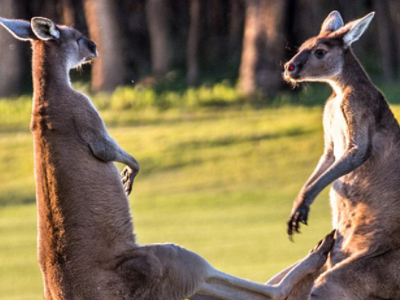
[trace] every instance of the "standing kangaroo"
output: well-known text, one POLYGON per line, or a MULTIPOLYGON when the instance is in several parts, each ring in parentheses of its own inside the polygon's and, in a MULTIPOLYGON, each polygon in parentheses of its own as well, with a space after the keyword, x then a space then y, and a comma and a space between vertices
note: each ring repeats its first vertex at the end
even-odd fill
POLYGON ((318 194, 328 185, 332 183, 330 195, 333 219, 333 226, 336 230, 336 239, 327 266, 328 270, 316 280, 309 299, 361 299, 400 299, 400 128, 383 95, 372 83, 368 76, 352 52, 351 44, 360 38, 373 18, 374 12, 345 25, 338 11, 333 11, 324 22, 319 35, 308 40, 301 46, 298 54, 285 65, 285 79, 290 82, 319 81, 329 83, 334 91, 325 106, 323 119, 325 146, 324 152, 315 170, 303 187, 294 202, 288 226, 288 235, 298 232, 300 222, 306 224, 310 206, 318 194))
POLYGON ((0 19, 0 23, 18 39, 31 41, 33 50, 33 70, 34 92, 31 128, 34 138, 35 171, 37 195, 38 223, 38 257, 44 282, 46 300, 86 299, 91 300, 129 299, 142 300, 178 300, 186 298, 201 300, 233 299, 240 300, 284 299, 295 285, 308 274, 316 272, 324 264, 334 240, 332 233, 313 251, 288 272, 273 278, 273 283, 264 285, 237 278, 218 271, 197 254, 171 244, 140 246, 136 244, 126 193, 130 192, 134 177, 138 171, 138 163, 108 136, 103 122, 88 98, 72 89, 69 78, 69 70, 97 56, 96 45, 76 30, 68 27, 55 25, 51 20, 38 17, 28 21, 0 19), (123 173, 123 186, 113 160, 128 164, 123 173))

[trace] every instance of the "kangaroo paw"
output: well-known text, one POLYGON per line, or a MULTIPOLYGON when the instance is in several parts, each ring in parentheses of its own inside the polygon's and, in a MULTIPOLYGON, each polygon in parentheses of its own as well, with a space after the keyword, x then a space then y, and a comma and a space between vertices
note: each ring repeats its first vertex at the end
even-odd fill
POLYGON ((327 259, 328 255, 331 250, 333 246, 335 241, 334 237, 335 233, 335 230, 334 230, 326 236, 323 240, 319 241, 319 242, 316 247, 313 248, 310 252, 309 256, 315 258, 315 262, 317 269, 318 269, 324 265, 327 259))
POLYGON ((333 245, 335 240, 334 237, 336 230, 331 231, 326 237, 318 242, 317 246, 316 246, 309 252, 311 253, 318 252, 325 253, 329 253, 333 245))
POLYGON ((127 196, 131 193, 134 180, 136 174, 132 171, 132 169, 127 166, 126 166, 121 173, 122 181, 122 183, 124 187, 125 193, 127 196))

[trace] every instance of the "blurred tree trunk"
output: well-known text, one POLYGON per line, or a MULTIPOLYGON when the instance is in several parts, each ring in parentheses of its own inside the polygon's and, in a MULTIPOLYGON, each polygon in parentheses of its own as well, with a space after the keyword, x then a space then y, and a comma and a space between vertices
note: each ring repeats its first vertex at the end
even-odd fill
POLYGON ((59 9, 58 4, 60 4, 58 0, 34 0, 36 1, 31 1, 33 4, 35 9, 34 11, 34 15, 41 16, 48 18, 52 20, 57 23, 59 23, 62 21, 61 18, 62 16, 59 9))
POLYGON ((193 86, 198 84, 199 71, 198 60, 198 50, 200 38, 201 20, 200 21, 201 11, 201 0, 190 0, 189 5, 190 24, 188 37, 187 48, 187 84, 193 86))
MULTIPOLYGON (((351 3, 347 0, 336 0, 336 6, 335 6, 330 9, 337 9, 340 13, 345 23, 355 19, 359 18, 363 15, 362 14, 366 12, 367 5, 365 0, 361 1, 351 1, 351 3)), ((386 0, 382 1, 385 2, 386 0)))
POLYGON ((290 27, 289 31, 290 35, 288 42, 290 45, 295 44, 298 46, 300 45, 307 39, 318 34, 320 30, 320 25, 326 17, 330 11, 324 11, 321 4, 319 0, 305 0, 299 1, 295 0, 291 0, 290 3, 289 15, 288 16, 287 21, 290 27))
POLYGON ((281 75, 282 69, 280 66, 284 58, 285 50, 285 35, 284 26, 287 1, 283 0, 278 1, 274 0, 246 0, 246 6, 245 27, 244 34, 242 56, 239 79, 239 89, 243 94, 248 95, 261 91, 267 95, 273 95, 281 88, 283 83, 281 75))
POLYGON ((397 70, 397 76, 400 77, 400 1, 396 0, 388 0, 390 14, 393 26, 392 26, 394 34, 393 38, 394 36, 395 42, 394 40, 396 51, 395 51, 397 62, 397 68, 395 67, 397 70))
MULTIPOLYGON (((20 46, 21 42, 15 39, 12 35, 2 28, 0 31, 0 91, 0 97, 7 97, 12 95, 16 95, 21 93, 20 89, 22 73, 22 64, 24 60, 22 59, 20 46)), ((7 18, 18 18, 18 16, 15 1, 11 0, 0 0, 1 16, 7 18)))
POLYGON ((230 50, 227 44, 229 41, 229 15, 228 13, 230 8, 229 1, 219 0, 202 0, 205 12, 202 18, 202 32, 203 30, 202 38, 203 56, 205 64, 210 66, 227 63, 229 61, 228 56, 230 50))
POLYGON ((74 4, 72 0, 63 0, 58 4, 62 7, 60 8, 63 22, 62 23, 67 26, 73 26, 75 21, 74 12, 75 9, 74 4))
POLYGON ((111 92, 118 86, 124 83, 125 77, 125 71, 124 54, 122 42, 118 25, 117 2, 112 0, 84 0, 84 8, 89 32, 91 37, 97 44, 100 56, 94 60, 92 68, 92 77, 91 82, 93 92, 106 91, 111 92))
POLYGON ((395 48, 393 24, 391 21, 390 14, 389 1, 374 0, 373 4, 377 15, 376 17, 379 21, 377 22, 378 32, 378 42, 380 53, 381 60, 381 64, 384 80, 388 82, 393 82, 395 76, 394 74, 396 65, 395 61, 395 57, 396 57, 394 52, 395 48))
POLYGON ((244 15, 242 11, 243 9, 241 2, 241 0, 231 0, 229 24, 229 45, 233 53, 236 49, 241 47, 240 46, 241 38, 242 38, 244 15))
POLYGON ((146 1, 144 0, 137 0, 133 1, 122 1, 121 11, 123 12, 121 20, 125 26, 122 26, 122 33, 125 38, 125 49, 129 49, 126 51, 127 74, 127 78, 129 78, 131 83, 148 74, 151 69, 150 60, 150 46, 148 30, 145 13, 146 1))
POLYGON ((87 24, 84 12, 84 5, 83 0, 59 0, 58 5, 58 12, 61 17, 61 24, 72 27, 76 29, 86 35, 88 31, 87 24))
POLYGON ((154 75, 158 77, 162 77, 166 75, 170 69, 172 53, 171 47, 169 43, 169 26, 168 1, 164 0, 148 0, 146 6, 146 15, 150 39, 151 51, 152 70, 154 75))

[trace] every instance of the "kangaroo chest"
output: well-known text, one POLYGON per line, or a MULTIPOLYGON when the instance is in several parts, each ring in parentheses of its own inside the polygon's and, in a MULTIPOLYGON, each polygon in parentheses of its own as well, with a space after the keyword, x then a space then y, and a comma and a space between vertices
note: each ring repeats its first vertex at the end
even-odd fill
POLYGON ((325 139, 333 145, 333 150, 336 161, 341 157, 342 157, 347 148, 349 139, 348 128, 344 114, 341 106, 342 102, 342 98, 340 96, 329 101, 325 109, 324 116, 324 123, 325 139))
MULTIPOLYGON (((324 112, 324 131, 326 144, 333 148, 333 153, 336 161, 342 158, 348 146, 350 140, 348 127, 342 107, 342 102, 343 100, 341 96, 337 96, 327 102, 324 112)), ((334 228, 339 229, 340 232, 352 230, 353 224, 351 215, 354 214, 353 199, 349 195, 353 193, 351 186, 346 183, 346 179, 342 177, 333 182, 330 197, 332 211, 333 225, 334 228)), ((332 251, 335 263, 343 259, 344 255, 338 243, 336 243, 337 248, 332 251)))

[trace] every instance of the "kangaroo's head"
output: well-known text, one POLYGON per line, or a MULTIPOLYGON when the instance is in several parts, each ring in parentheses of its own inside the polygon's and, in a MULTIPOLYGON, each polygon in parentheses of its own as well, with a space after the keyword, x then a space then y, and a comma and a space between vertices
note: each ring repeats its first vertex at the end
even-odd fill
POLYGON ((96 44, 78 31, 72 28, 64 26, 59 26, 48 19, 40 17, 33 17, 31 22, 20 20, 9 20, 11 19, 0 18, 0 24, 4 27, 17 39, 25 41, 31 41, 33 44, 38 43, 44 43, 46 47, 57 53, 60 60, 69 69, 77 67, 82 64, 90 61, 98 55, 96 48, 96 44))
POLYGON ((343 71, 344 59, 345 55, 348 51, 352 43, 359 39, 370 23, 374 15, 374 11, 360 19, 355 20, 344 25, 342 18, 339 12, 333 11, 328 16, 323 23, 319 35, 309 39, 302 44, 298 52, 285 66, 284 79, 289 82, 293 83, 307 81, 326 81, 338 79, 343 71))

